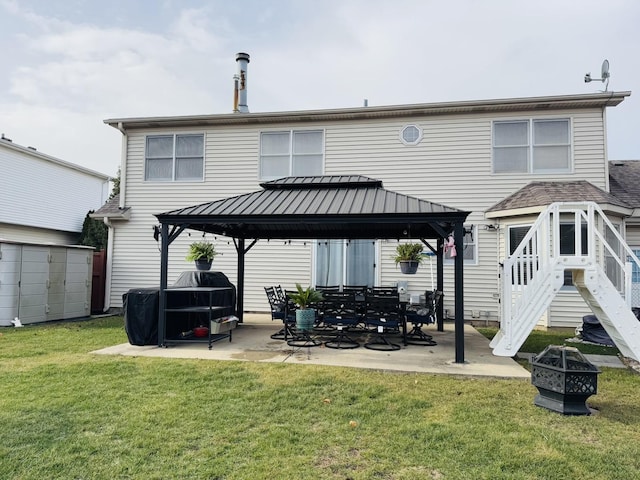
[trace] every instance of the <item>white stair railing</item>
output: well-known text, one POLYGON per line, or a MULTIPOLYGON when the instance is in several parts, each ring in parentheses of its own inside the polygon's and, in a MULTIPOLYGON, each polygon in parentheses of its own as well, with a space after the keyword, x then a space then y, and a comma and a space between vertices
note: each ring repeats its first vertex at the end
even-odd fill
POLYGON ((559 202, 552 204, 542 212, 512 255, 505 260, 502 273, 502 314, 500 330, 491 343, 495 355, 511 356, 515 354, 550 304, 564 282, 564 270, 582 270, 599 266, 605 273, 620 295, 625 299, 627 306, 631 307, 631 261, 640 267, 640 262, 616 229, 596 203, 592 202, 559 202))

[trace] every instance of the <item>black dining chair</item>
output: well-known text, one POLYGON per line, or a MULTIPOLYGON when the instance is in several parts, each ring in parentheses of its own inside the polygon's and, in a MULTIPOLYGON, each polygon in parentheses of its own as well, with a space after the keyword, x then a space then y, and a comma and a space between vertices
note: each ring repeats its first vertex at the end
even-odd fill
POLYGON ((400 333, 401 327, 403 331, 406 327, 404 323, 404 313, 402 305, 400 303, 398 294, 394 295, 389 294, 379 295, 368 293, 366 297, 366 308, 364 322, 366 327, 372 337, 370 341, 364 344, 364 347, 372 350, 393 351, 398 350, 402 347, 399 344, 391 342, 388 338, 389 335, 400 333))
POLYGON ((366 285, 344 285, 342 289, 343 292, 352 292, 356 294, 357 295, 364 295, 369 287, 366 285))
POLYGON ((284 291, 280 285, 277 285, 273 287, 276 294, 279 300, 284 303, 288 300, 284 292, 284 291))
POLYGON ((435 323, 437 319, 437 310, 443 295, 442 291, 435 290, 425 292, 425 306, 421 305, 411 309, 406 312, 406 321, 412 324, 412 329, 407 333, 406 342, 413 345, 432 346, 437 345, 432 336, 426 333, 422 329, 423 326, 435 323))
POLYGON ((316 290, 324 294, 326 292, 339 292, 340 290, 340 286, 338 285, 316 285, 315 290, 316 290))
POLYGON ((331 326, 336 332, 335 337, 330 340, 325 341, 324 345, 329 348, 342 349, 351 349, 359 347, 359 343, 348 335, 348 330, 357 326, 361 321, 361 317, 357 312, 355 296, 355 292, 325 292, 320 307, 322 321, 324 325, 331 326))
POLYGON ((367 293, 373 295, 380 296, 384 295, 389 296, 397 296, 399 293, 397 287, 375 286, 367 288, 367 293))
POLYGON ((272 320, 281 320, 283 323, 283 327, 277 332, 269 336, 274 339, 283 340, 292 335, 291 330, 292 326, 290 321, 287 321, 287 316, 286 311, 287 301, 277 293, 277 288, 272 286, 273 287, 264 287, 265 293, 269 302, 272 320))

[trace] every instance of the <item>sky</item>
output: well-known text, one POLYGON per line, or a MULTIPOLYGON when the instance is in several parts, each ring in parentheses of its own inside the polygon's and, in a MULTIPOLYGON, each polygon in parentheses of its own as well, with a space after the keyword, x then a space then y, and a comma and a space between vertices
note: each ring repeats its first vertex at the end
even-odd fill
POLYGON ((251 113, 356 107, 391 105, 603 92, 606 85, 601 81, 583 82, 586 72, 598 79, 604 58, 610 62, 609 91, 632 91, 632 95, 616 107, 607 109, 608 156, 610 160, 640 159, 640 0, 623 0, 155 0, 0 0, 0 131, 16 143, 105 174, 116 175, 121 159, 121 133, 103 123, 104 119, 115 118, 232 113, 233 104, 233 76, 237 71, 235 53, 246 52, 251 56, 248 72, 248 105, 251 113))

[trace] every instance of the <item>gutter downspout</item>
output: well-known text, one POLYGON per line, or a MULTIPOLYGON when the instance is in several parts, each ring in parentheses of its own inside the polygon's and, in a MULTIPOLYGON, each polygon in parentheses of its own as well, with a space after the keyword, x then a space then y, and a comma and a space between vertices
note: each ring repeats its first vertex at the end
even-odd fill
POLYGON ((110 222, 108 217, 104 217, 103 220, 104 224, 108 226, 108 234, 107 257, 105 284, 105 296, 103 312, 108 313, 110 306, 110 299, 112 276, 113 254, 113 246, 114 242, 113 239, 115 231, 112 223, 110 222))
POLYGON ((118 121, 117 128, 122 134, 121 158, 120 175, 120 196, 119 207, 124 209, 126 202, 125 203, 126 190, 126 160, 128 137, 126 131, 123 127, 123 123, 118 121))
POLYGON ((610 181, 609 176, 610 168, 609 170, 608 148, 608 144, 606 116, 606 107, 602 106, 602 115, 603 131, 604 143, 603 147, 604 159, 605 173, 604 171, 605 183, 605 191, 610 192, 610 181))
MULTIPOLYGON (((105 290, 105 303, 103 311, 107 313, 110 308, 111 286, 112 280, 114 241, 115 229, 113 225, 107 217, 103 217, 103 221, 108 228, 107 263, 106 267, 105 290)), ((126 160, 128 137, 122 122, 118 122, 117 128, 122 134, 120 177, 120 188, 119 207, 123 209, 125 205, 126 183, 126 160)))

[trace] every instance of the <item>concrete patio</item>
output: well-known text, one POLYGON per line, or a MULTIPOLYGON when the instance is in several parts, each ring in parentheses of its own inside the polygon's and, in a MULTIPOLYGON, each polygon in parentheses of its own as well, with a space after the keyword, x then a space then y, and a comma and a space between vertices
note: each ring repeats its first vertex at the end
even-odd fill
POLYGON ((479 333, 471 326, 465 325, 464 337, 465 343, 465 364, 455 364, 454 335, 453 324, 445 323, 445 330, 439 333, 433 325, 424 329, 437 342, 437 346, 423 346, 409 345, 397 351, 387 352, 369 350, 362 347, 351 350, 334 350, 323 346, 298 348, 289 346, 283 341, 271 339, 270 336, 281 328, 281 322, 271 321, 270 315, 256 314, 245 314, 244 323, 233 331, 233 342, 225 340, 214 343, 210 351, 206 343, 184 343, 164 348, 153 346, 135 346, 128 343, 105 348, 93 353, 101 354, 173 358, 189 358, 215 360, 227 360, 300 364, 310 364, 407 372, 411 372, 530 379, 530 373, 511 358, 494 356, 489 346, 489 340, 479 333))

